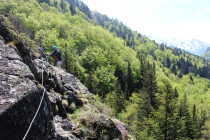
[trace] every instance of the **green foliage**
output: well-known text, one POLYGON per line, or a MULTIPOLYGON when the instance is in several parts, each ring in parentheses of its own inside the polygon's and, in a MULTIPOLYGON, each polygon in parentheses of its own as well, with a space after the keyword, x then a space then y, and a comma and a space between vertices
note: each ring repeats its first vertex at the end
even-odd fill
POLYGON ((117 92, 113 92, 108 94, 107 95, 105 99, 105 103, 109 105, 113 110, 116 115, 123 111, 125 106, 125 96, 124 98, 123 94, 117 92))
POLYGON ((92 72, 96 71, 96 70, 98 67, 107 66, 109 63, 107 58, 104 53, 104 52, 101 48, 97 47, 90 47, 92 48, 87 48, 82 54, 81 58, 83 67, 87 69, 87 71, 92 72))

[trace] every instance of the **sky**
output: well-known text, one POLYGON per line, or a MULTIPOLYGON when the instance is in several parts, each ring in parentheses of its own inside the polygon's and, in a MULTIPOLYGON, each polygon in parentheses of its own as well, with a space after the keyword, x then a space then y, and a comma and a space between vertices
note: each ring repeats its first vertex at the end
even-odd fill
POLYGON ((173 39, 186 40, 196 39, 210 43, 210 0, 81 0, 88 5, 91 10, 101 12, 99 13, 105 14, 112 18, 117 18, 132 29, 137 31, 147 36, 158 39, 167 40, 173 39))

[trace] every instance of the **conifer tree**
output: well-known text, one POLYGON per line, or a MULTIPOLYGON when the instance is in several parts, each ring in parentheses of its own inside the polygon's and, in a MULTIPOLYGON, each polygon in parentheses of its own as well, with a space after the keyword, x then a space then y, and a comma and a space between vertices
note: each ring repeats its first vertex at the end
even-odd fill
POLYGON ((126 92, 126 88, 127 90, 126 86, 127 88, 126 83, 125 75, 121 68, 117 65, 115 71, 115 75, 118 79, 117 83, 118 81, 120 88, 123 92, 126 92))
POLYGON ((177 94, 175 91, 177 90, 173 90, 172 86, 167 82, 165 82, 165 102, 164 106, 165 110, 164 109, 165 113, 165 117, 163 125, 162 123, 162 128, 164 136, 164 140, 175 140, 177 137, 177 127, 175 127, 177 124, 176 113, 177 115, 176 109, 177 101, 177 97, 176 93, 177 94))
POLYGON ((148 98, 149 102, 154 109, 157 109, 158 107, 158 102, 156 98, 157 90, 156 72, 155 67, 155 63, 151 64, 148 62, 147 61, 143 67, 144 68, 142 72, 143 76, 142 74, 143 81, 142 79, 143 86, 143 90, 148 94, 148 98))
POLYGON ((193 117, 195 119, 195 110, 193 111, 194 113, 193 113, 194 115, 191 115, 189 108, 188 103, 187 95, 185 94, 183 99, 180 104, 179 114, 180 120, 184 121, 183 122, 183 124, 182 128, 183 126, 181 133, 180 132, 181 137, 185 138, 189 138, 194 139, 195 137, 195 133, 196 133, 194 125, 195 121, 194 123, 193 117))
POLYGON ((134 84, 133 79, 132 71, 130 62, 128 62, 127 73, 127 81, 126 79, 127 83, 127 90, 126 99, 128 99, 131 95, 133 91, 134 84))
POLYGON ((139 88, 143 88, 143 77, 146 71, 145 65, 146 67, 145 62, 145 61, 144 57, 140 55, 139 57, 140 65, 140 73, 138 82, 139 86, 139 88))

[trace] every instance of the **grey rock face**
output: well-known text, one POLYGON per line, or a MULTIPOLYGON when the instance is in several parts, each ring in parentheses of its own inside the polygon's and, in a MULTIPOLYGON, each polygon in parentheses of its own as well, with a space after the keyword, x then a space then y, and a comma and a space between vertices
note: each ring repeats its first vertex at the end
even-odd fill
MULTIPOLYGON (((34 77, 28 66, 24 64, 17 51, 15 47, 5 45, 2 40, 0 42, 0 125, 0 139, 11 140, 22 139, 37 108, 40 101, 40 98, 43 92, 43 89, 37 87, 37 86, 34 82, 34 77)), ((51 112, 48 99, 46 97, 43 103, 39 114, 29 134, 27 139, 34 140, 46 139, 48 136, 52 127, 50 120, 52 120, 51 112)))
MULTIPOLYGON (((55 67, 46 62, 39 59, 35 59, 34 62, 37 68, 39 74, 41 74, 41 71, 43 63, 44 63, 44 70, 47 76, 46 81, 47 79, 51 79, 55 82, 54 85, 58 86, 53 88, 56 88, 61 92, 71 91, 75 93, 89 94, 90 93, 88 89, 75 77, 71 74, 66 72, 62 69, 55 67)), ((48 83, 49 85, 49 82, 48 83)))
POLYGON ((22 62, 20 57, 17 54, 17 53, 14 48, 4 45, 2 41, 0 41, 0 73, 1 77, 0 81, 1 81, 0 85, 0 89, 2 89, 0 92, 0 105, 3 104, 5 104, 7 102, 8 105, 12 105, 25 96, 27 96, 27 93, 34 91, 38 91, 37 87, 36 86, 32 81, 33 79, 33 75, 30 71, 28 67, 22 62), (11 59, 12 57, 12 61, 11 59))
POLYGON ((73 94, 76 93, 89 93, 88 89, 76 78, 73 75, 66 73, 62 70, 54 67, 45 61, 39 60, 41 59, 23 61, 27 58, 20 57, 21 50, 18 49, 14 46, 9 46, 5 45, 1 39, 0 42, 0 125, 0 139, 11 140, 22 139, 33 117, 40 102, 41 97, 43 93, 43 88, 46 88, 48 90, 38 115, 26 140, 45 140, 49 139, 62 140, 78 140, 71 132, 70 125, 70 121, 61 118, 66 116, 66 111, 62 104, 62 100, 65 99, 69 102, 76 102, 76 104, 80 105, 84 104, 73 94), (40 83, 35 77, 34 72, 40 79, 43 70, 44 81, 44 87, 41 87, 40 83), (59 111, 53 110, 54 106, 59 106, 59 111), (63 116, 61 117, 57 116, 53 118, 53 114, 63 116), (72 85, 67 88, 65 86, 67 85, 72 85), (33 67, 33 70, 30 68, 33 67))

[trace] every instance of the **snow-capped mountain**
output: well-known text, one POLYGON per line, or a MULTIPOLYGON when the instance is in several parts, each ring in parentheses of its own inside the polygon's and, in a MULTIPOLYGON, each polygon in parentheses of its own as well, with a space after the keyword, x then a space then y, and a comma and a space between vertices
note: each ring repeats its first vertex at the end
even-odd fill
POLYGON ((199 40, 194 39, 190 40, 187 40, 181 41, 177 39, 165 40, 153 39, 157 41, 155 42, 162 43, 163 43, 170 47, 176 47, 184 50, 196 55, 203 56, 204 56, 204 55, 206 52, 209 47, 210 49, 210 44, 207 43, 199 40))
POLYGON ((208 59, 209 61, 210 59, 210 47, 208 48, 207 49, 205 53, 204 52, 204 57, 208 59))
POLYGON ((181 41, 177 41, 167 42, 167 45, 180 48, 185 50, 191 53, 201 56, 203 56, 208 48, 210 47, 210 44, 203 42, 202 41, 193 39, 194 40, 181 41))

